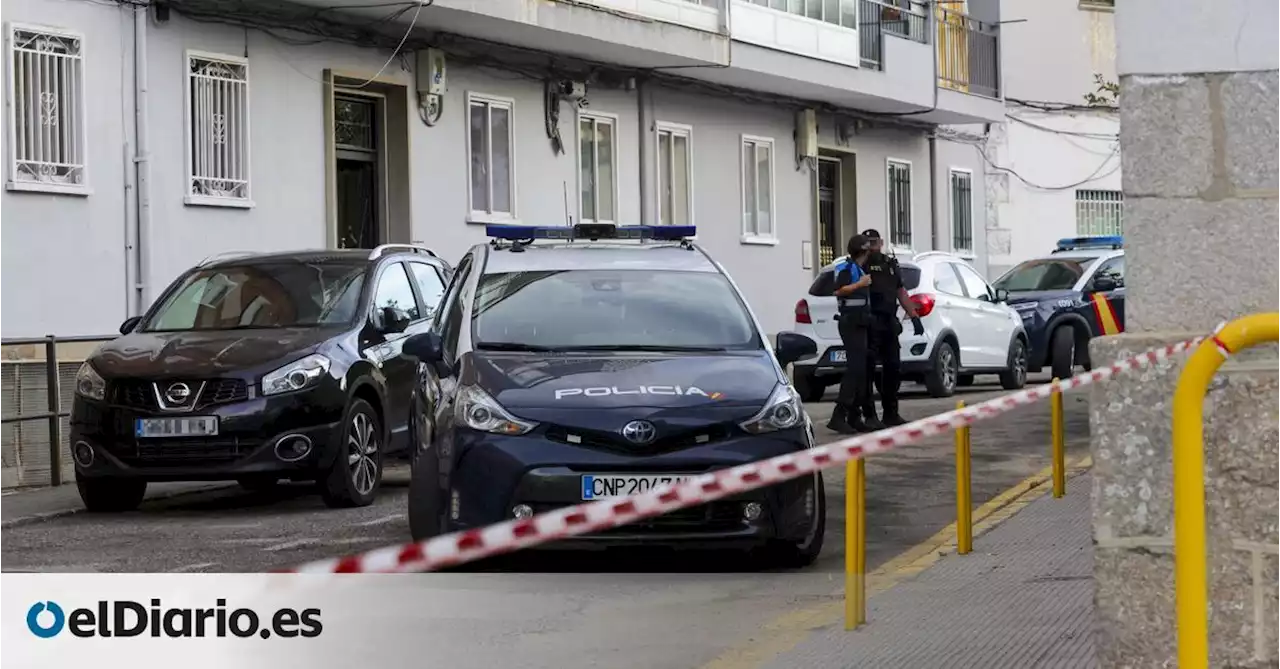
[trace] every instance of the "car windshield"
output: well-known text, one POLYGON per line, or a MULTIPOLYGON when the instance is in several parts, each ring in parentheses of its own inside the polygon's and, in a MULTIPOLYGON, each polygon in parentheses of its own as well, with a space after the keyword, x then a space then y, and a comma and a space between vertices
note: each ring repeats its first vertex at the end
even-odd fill
POLYGON ((194 331, 302 327, 347 324, 356 315, 366 267, 361 263, 326 261, 283 261, 204 269, 189 273, 150 318, 144 329, 149 332, 194 331))
POLYGON ((1010 292, 1071 290, 1088 269, 1096 262, 1097 258, 1051 258, 1026 261, 1011 269, 993 283, 993 288, 1006 290, 1010 292))
POLYGON ((569 270, 485 274, 477 290, 473 330, 477 350, 749 350, 763 347, 745 307, 726 278, 719 274, 702 272, 626 270, 569 270))

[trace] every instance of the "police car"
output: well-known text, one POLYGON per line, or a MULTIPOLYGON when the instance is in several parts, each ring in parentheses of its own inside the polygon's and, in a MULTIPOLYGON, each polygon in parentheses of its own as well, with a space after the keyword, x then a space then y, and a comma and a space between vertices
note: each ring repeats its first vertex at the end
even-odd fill
MULTIPOLYGON (((624 226, 581 224, 570 227, 488 226, 490 243, 473 247, 459 263, 430 332, 407 339, 403 350, 420 361, 412 408, 414 449, 408 513, 414 540, 537 514, 559 507, 637 493, 711 471, 814 447, 813 426, 782 369, 816 350, 815 342, 796 333, 781 332, 772 350, 749 306, 723 268, 689 239, 697 232, 692 226, 624 226)), ((609 530, 559 547, 651 544, 756 548, 765 545, 782 564, 802 567, 816 560, 824 540, 825 503, 821 476, 814 475, 609 530)))
POLYGON ((994 282, 994 287, 1008 292, 1010 305, 1019 313, 1030 342, 1028 368, 1032 373, 1048 366, 1056 378, 1071 377, 1076 365, 1091 369, 1087 342, 1093 337, 1123 332, 1125 295, 1123 238, 1119 236, 1091 236, 1061 239, 1052 254, 1024 262, 1012 268, 994 282))

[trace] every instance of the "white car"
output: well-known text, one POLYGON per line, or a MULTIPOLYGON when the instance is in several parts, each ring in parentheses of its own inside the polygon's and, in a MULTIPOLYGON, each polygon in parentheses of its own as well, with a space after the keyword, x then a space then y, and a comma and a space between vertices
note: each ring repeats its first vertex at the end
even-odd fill
MULTIPOLYGON (((994 290, 982 276, 962 258, 943 251, 921 253, 908 260, 900 259, 903 282, 920 316, 926 333, 915 336, 910 322, 905 322, 901 342, 902 380, 923 383, 933 397, 950 397, 958 385, 971 385, 975 374, 998 374, 1004 389, 1020 389, 1026 384, 1029 343, 1018 312, 1006 304, 1007 292, 994 290)), ((837 299, 833 296, 835 268, 842 258, 823 268, 811 286, 808 295, 795 304, 795 331, 816 341, 818 354, 794 363, 793 383, 805 401, 819 401, 829 386, 838 385, 844 369, 845 353, 836 327, 837 299)), ((898 319, 906 317, 899 306, 898 319)))

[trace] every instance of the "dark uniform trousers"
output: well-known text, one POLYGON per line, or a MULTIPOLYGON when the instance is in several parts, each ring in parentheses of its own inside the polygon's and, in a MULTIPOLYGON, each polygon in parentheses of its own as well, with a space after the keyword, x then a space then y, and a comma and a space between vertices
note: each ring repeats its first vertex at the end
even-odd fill
POLYGON ((837 404, 846 410, 851 418, 864 406, 872 400, 869 394, 871 372, 869 342, 869 316, 864 309, 859 312, 842 311, 838 317, 838 332, 846 354, 845 366, 837 398, 837 404))
POLYGON ((858 406, 862 407, 865 417, 869 419, 876 417, 873 389, 873 378, 880 391, 881 403, 885 416, 898 415, 898 398, 901 371, 899 335, 901 326, 895 314, 887 314, 883 312, 873 312, 870 317, 867 332, 867 371, 863 388, 858 406), (882 368, 878 379, 874 373, 877 361, 882 368))

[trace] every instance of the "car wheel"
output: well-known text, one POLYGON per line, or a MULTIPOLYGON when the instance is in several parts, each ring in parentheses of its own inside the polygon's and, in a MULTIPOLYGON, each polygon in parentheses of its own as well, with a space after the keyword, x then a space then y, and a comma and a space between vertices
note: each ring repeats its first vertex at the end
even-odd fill
POLYGON ((781 567, 794 569, 808 567, 816 561, 820 554, 825 540, 826 516, 825 488, 821 474, 815 474, 816 483, 813 489, 815 509, 814 520, 805 538, 797 542, 783 542, 774 545, 774 563, 781 567))
POLYGON ((354 399, 348 409, 340 448, 327 474, 321 481, 321 495, 327 505, 333 508, 360 507, 370 505, 375 498, 382 477, 383 450, 382 445, 384 433, 376 412, 369 403, 361 399, 354 399))
POLYGON ((1074 371, 1076 342, 1073 328, 1067 324, 1059 327, 1054 331, 1051 344, 1051 370, 1053 377, 1061 379, 1069 378, 1074 371))
POLYGON ((1025 343, 1020 337, 1016 337, 1011 345, 1009 354, 1008 369, 1000 374, 1000 379, 1002 387, 1007 390, 1015 390, 1023 388, 1026 384, 1027 376, 1027 351, 1025 343))
POLYGON ((78 491, 86 510, 90 512, 120 512, 134 510, 139 506, 145 495, 147 484, 145 480, 126 478, 97 478, 83 477, 77 472, 76 481, 78 491))
POLYGON ((250 476, 237 479, 237 483, 243 488, 252 492, 263 492, 272 490, 276 488, 279 482, 279 478, 273 475, 266 476, 250 476))
POLYGON ((415 454, 411 469, 407 513, 411 536, 414 541, 423 541, 444 533, 445 494, 440 485, 440 465, 438 455, 433 451, 415 454))
POLYGON ((826 390, 826 385, 821 382, 812 372, 803 372, 795 371, 794 376, 793 385, 800 396, 803 402, 817 402, 822 400, 826 390))
POLYGON ((975 384, 975 375, 971 374, 962 374, 957 377, 957 387, 969 387, 975 384))
POLYGON ((958 382, 959 374, 959 359, 954 345, 949 341, 943 341, 937 343, 933 356, 932 368, 925 377, 925 386, 932 397, 939 398, 949 397, 953 395, 958 382))

